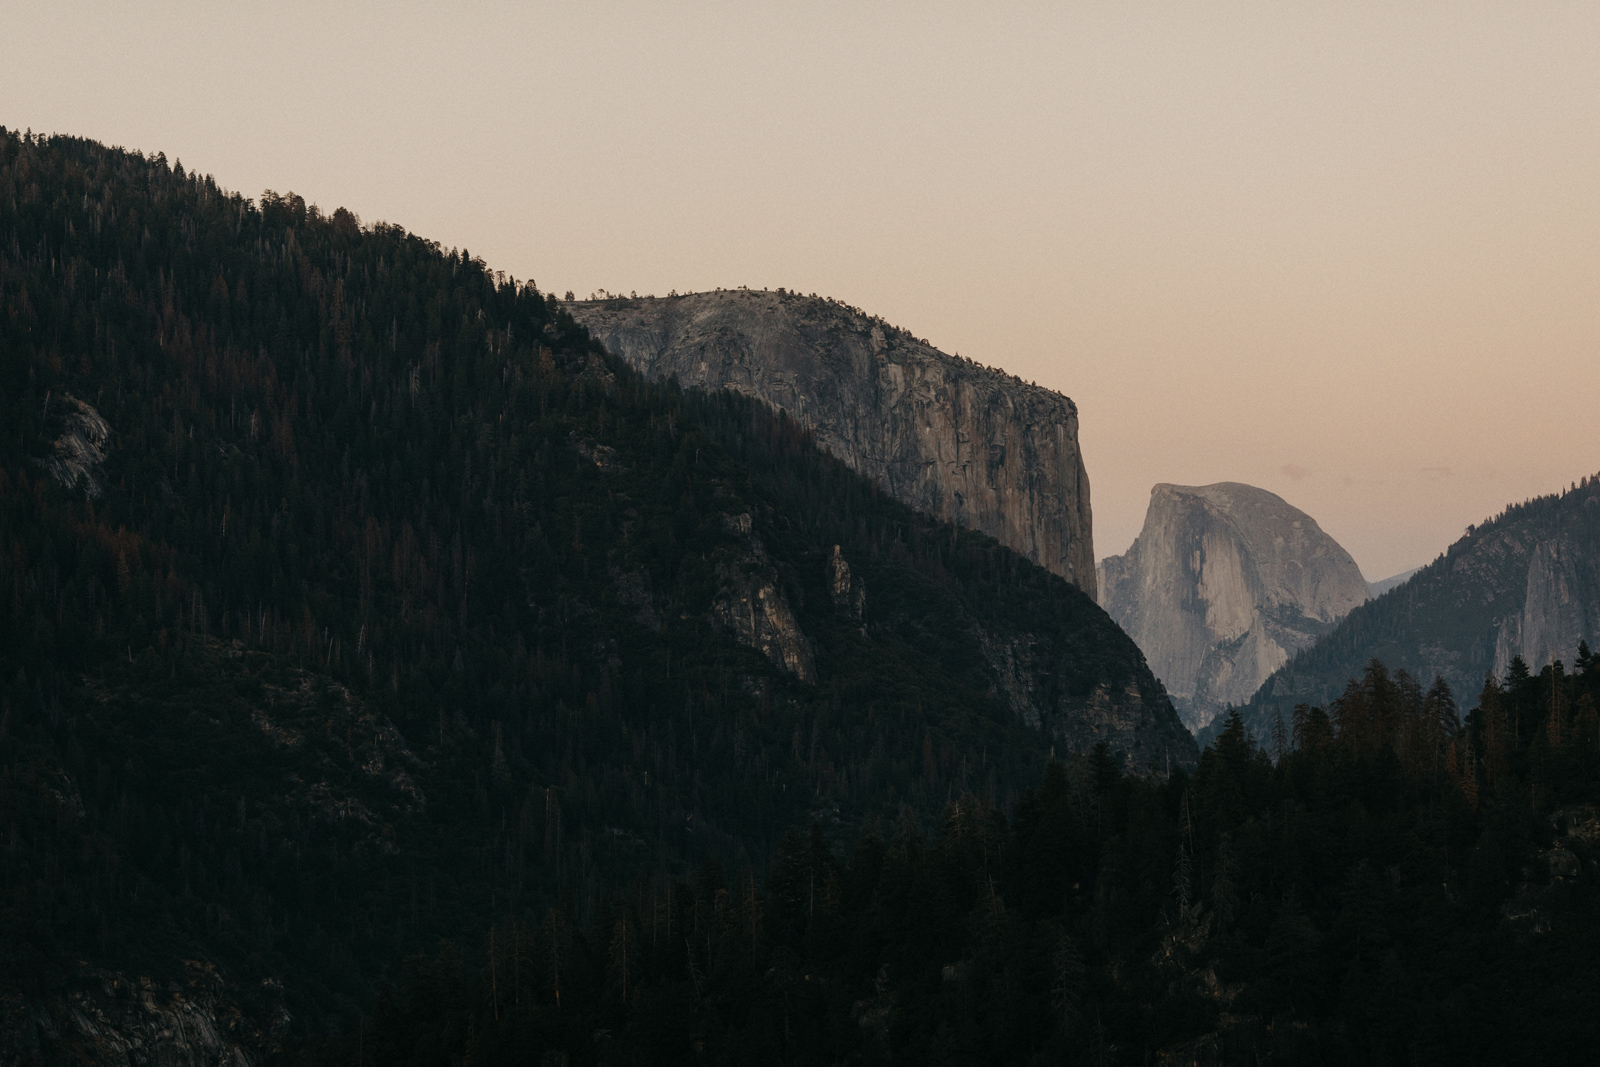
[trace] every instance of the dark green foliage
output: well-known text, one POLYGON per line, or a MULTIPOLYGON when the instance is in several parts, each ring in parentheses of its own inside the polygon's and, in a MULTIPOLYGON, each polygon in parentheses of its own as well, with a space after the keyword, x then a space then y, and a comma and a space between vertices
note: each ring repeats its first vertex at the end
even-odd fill
POLYGON ((643 872, 677 878, 704 861, 757 871, 790 829, 818 820, 836 845, 870 816, 931 818, 964 789, 1006 808, 1046 765, 1050 738, 1017 722, 996 697, 970 636, 977 621, 1031 626, 1055 651, 1063 690, 1154 683, 1132 643, 1080 592, 985 538, 936 523, 882 497, 783 418, 737 398, 687 395, 628 373, 537 290, 401 230, 269 193, 257 205, 155 159, 68 138, 25 138, 0 130, 0 827, 0 987, 59 990, 81 961, 160 976, 185 958, 214 959, 238 984, 283 977, 294 1017, 310 1028, 351 1018, 405 954, 512 914, 527 924, 564 899, 573 931, 603 930, 607 895, 643 872), (725 572, 748 564, 747 515, 817 656, 816 684, 800 684, 713 622, 725 572), (866 628, 831 605, 824 564, 839 543, 870 592, 866 628), (111 427, 69 489, 45 468, 92 409, 111 427))
POLYGON ((1010 818, 966 795, 951 803, 930 833, 908 813, 892 831, 865 835, 845 864, 818 831, 785 837, 764 887, 709 866, 692 879, 641 881, 615 896, 595 933, 572 939, 558 910, 537 926, 502 923, 474 947, 475 966, 462 967, 457 949, 411 961, 412 979, 384 998, 370 1028, 308 1054, 319 1063, 943 1063, 1582 1063, 1593 1055, 1588 1003, 1600 984, 1600 795, 1600 728, 1594 713, 1600 673, 1508 677, 1503 704, 1517 704, 1534 727, 1505 753, 1510 772, 1490 780, 1482 705, 1461 726, 1442 711, 1445 687, 1426 692, 1373 663, 1331 709, 1303 708, 1281 761, 1267 760, 1234 714, 1193 775, 1161 781, 1123 776, 1102 753, 1050 765, 1010 818), (551 961, 561 957, 567 978, 558 1004, 551 961))
POLYGON ((1242 711, 1248 727, 1258 739, 1267 739, 1275 716, 1287 716, 1296 703, 1322 704, 1334 699, 1348 679, 1373 658, 1421 677, 1442 676, 1459 692, 1474 692, 1487 674, 1504 666, 1496 660, 1497 642, 1505 626, 1519 627, 1535 554, 1545 553, 1540 565, 1561 571, 1554 579, 1581 617, 1593 618, 1591 605, 1600 604, 1600 475, 1573 485, 1567 492, 1532 499, 1510 507, 1481 526, 1470 527, 1462 538, 1400 586, 1354 609, 1326 635, 1271 675, 1242 711))

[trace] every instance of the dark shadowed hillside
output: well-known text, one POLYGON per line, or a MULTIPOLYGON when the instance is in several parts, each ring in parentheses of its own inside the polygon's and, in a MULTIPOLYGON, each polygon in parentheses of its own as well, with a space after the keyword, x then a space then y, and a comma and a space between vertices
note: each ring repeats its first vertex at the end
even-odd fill
POLYGON ((136 1037, 153 1056, 223 1060, 240 1048, 255 1054, 354 1018, 408 954, 561 904, 579 931, 597 921, 612 891, 645 874, 676 876, 710 861, 758 878, 785 832, 814 822, 844 840, 872 819, 930 818, 964 790, 1004 808, 1037 780, 1050 754, 1106 745, 1131 768, 1192 763, 1197 753, 1135 647, 1082 592, 990 540, 913 512, 818 450, 800 427, 746 400, 644 383, 533 287, 402 230, 270 193, 255 204, 169 162, 73 139, 0 134, 0 638, 0 1029, 0 1062, 39 1050, 109 1063, 136 1037))
POLYGON ((1103 756, 1053 764, 1008 817, 967 794, 948 804, 935 829, 905 818, 840 854, 819 833, 786 837, 764 886, 709 868, 678 882, 643 881, 612 897, 605 924, 590 936, 572 936, 554 911, 538 927, 505 921, 483 932, 470 962, 453 946, 412 962, 402 988, 378 998, 371 1023, 318 1050, 327 1067, 379 1062, 441 1067, 454 1063, 843 1064, 1331 1064, 1588 1063, 1593 1057, 1592 999, 1600 983, 1599 665, 1585 653, 1572 674, 1549 666, 1536 677, 1518 661, 1463 719, 1449 693, 1373 663, 1327 707, 1304 708, 1271 760, 1233 712, 1192 776, 1126 777, 1103 756))

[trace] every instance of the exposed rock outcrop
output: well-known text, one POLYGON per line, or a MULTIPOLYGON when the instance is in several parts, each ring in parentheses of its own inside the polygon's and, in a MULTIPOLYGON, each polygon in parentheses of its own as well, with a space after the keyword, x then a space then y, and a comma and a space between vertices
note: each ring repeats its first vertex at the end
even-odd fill
POLYGON ((1142 532, 1127 554, 1101 562, 1100 603, 1136 641, 1190 729, 1202 729, 1227 705, 1244 703, 1294 653, 1310 645, 1368 596, 1368 586, 1352 558, 1308 516, 1270 492, 1237 483, 1220 483, 1202 487, 1155 485, 1142 532))
POLYGON ((1067 648, 1052 635, 1016 630, 992 619, 987 626, 976 627, 973 635, 994 679, 994 690, 1028 726, 1042 729, 1068 751, 1084 753, 1104 741, 1130 771, 1167 773, 1174 767, 1194 768, 1198 753, 1193 739, 1180 722, 1159 681, 1145 668, 1129 673, 1117 685, 1105 680, 1082 692, 1070 683, 1077 670, 1075 660, 1082 650, 1067 648))
POLYGON ((1094 595, 1095 575, 1088 479, 1078 444, 1077 409, 1069 398, 941 351, 887 324, 833 301, 780 292, 734 290, 669 297, 570 302, 565 307, 609 349, 650 378, 676 377, 686 387, 733 389, 784 410, 814 432, 822 445, 898 499, 914 507, 987 534, 1094 595))
POLYGON ((1592 477, 1562 494, 1537 498, 1511 507, 1484 524, 1468 528, 1465 536, 1395 589, 1355 610, 1327 635, 1267 679, 1246 710, 1247 725, 1264 737, 1277 716, 1288 718, 1295 703, 1323 704, 1337 696, 1349 678, 1359 675, 1369 659, 1379 658, 1392 670, 1403 669, 1424 682, 1441 675, 1465 705, 1476 697, 1487 673, 1503 675, 1513 658, 1520 655, 1534 672, 1556 659, 1572 664, 1579 642, 1600 643, 1600 477, 1592 477))
MULTIPOLYGON (((60 418, 60 434, 53 440, 50 454, 33 462, 43 468, 60 484, 70 489, 82 484, 88 497, 98 496, 105 487, 101 473, 111 431, 109 424, 93 406, 68 393, 59 397, 58 406, 63 409, 60 418)), ((47 399, 47 411, 52 406, 47 399)))
POLYGON ((828 564, 828 578, 830 597, 835 608, 839 613, 857 622, 862 621, 866 604, 865 589, 861 582, 853 577, 848 563, 843 556, 841 546, 835 545, 828 564))
POLYGON ((1548 847, 1535 851, 1521 870, 1521 877, 1512 887, 1511 895, 1501 904, 1500 914, 1519 933, 1536 936, 1551 933, 1552 919, 1571 898, 1572 891, 1580 878, 1593 878, 1600 867, 1600 813, 1593 804, 1575 804, 1559 809, 1549 816, 1548 847))
POLYGON ((270 980, 246 991, 223 979, 210 964, 186 959, 178 975, 164 981, 81 967, 66 987, 52 994, 28 996, 0 987, 0 1064, 83 1064, 92 1067, 123 1067, 146 1064, 182 1067, 251 1067, 280 1051, 291 1021, 278 982, 270 980))
POLYGON ((1521 611, 1513 611, 1500 624, 1496 635, 1493 672, 1503 675, 1514 657, 1519 655, 1536 670, 1556 658, 1570 661, 1579 643, 1600 635, 1600 583, 1595 559, 1585 559, 1581 550, 1560 535, 1534 544, 1528 556, 1521 611))
POLYGON ((801 629, 795 613, 783 592, 777 572, 755 532, 748 512, 725 517, 725 526, 741 540, 741 550, 737 556, 717 564, 719 591, 712 608, 713 616, 741 643, 760 652, 777 667, 807 683, 816 680, 814 645, 801 629))

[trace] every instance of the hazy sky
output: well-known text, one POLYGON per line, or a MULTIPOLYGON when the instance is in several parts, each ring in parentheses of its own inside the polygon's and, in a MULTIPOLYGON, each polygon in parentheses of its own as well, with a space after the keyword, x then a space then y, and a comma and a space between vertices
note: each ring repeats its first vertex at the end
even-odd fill
POLYGON ((1123 551, 1138 531, 1152 483, 1238 480, 1271 489, 1310 513, 1376 578, 1430 560, 1469 523, 1600 468, 1600 3, 1193 3, 1159 4, 326 4, 258 10, 238 4, 8 4, 0 37, 0 125, 74 133, 175 158, 252 197, 267 187, 405 226, 559 292, 782 287, 837 296, 960 353, 1069 394, 1079 405, 1100 556, 1123 551))

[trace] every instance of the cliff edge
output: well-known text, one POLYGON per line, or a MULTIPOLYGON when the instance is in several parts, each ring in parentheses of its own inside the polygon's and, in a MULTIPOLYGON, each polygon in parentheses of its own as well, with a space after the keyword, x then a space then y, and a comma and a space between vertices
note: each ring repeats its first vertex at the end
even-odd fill
POLYGON ((1094 596, 1096 583, 1088 480, 1078 443, 1078 410, 1069 398, 944 352, 890 325, 834 301, 779 291, 727 290, 689 295, 568 302, 563 306, 609 350, 652 379, 676 378, 685 387, 734 390, 786 411, 815 434, 819 443, 900 501, 953 523, 983 532, 1094 596))

